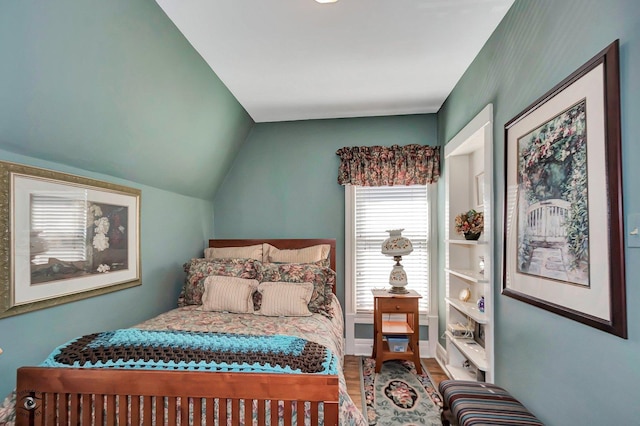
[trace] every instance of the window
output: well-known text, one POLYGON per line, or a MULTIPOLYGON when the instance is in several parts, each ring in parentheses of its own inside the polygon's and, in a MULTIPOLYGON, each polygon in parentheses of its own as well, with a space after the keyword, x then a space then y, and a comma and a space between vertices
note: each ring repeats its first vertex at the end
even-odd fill
POLYGON ((46 264, 51 257, 65 262, 86 261, 87 208, 86 193, 82 191, 78 191, 77 198, 69 199, 69 192, 62 196, 58 194, 41 193, 31 195, 31 244, 32 264, 46 264))
POLYGON ((411 254, 402 258, 402 264, 408 276, 408 288, 418 291, 422 296, 420 300, 420 313, 427 313, 429 306, 429 288, 430 258, 429 247, 430 223, 429 188, 425 185, 382 187, 365 187, 346 185, 347 204, 346 231, 347 248, 346 259, 346 305, 347 313, 363 314, 373 312, 373 298, 370 289, 379 288, 389 288, 389 275, 394 264, 393 258, 381 254, 381 244, 389 235, 386 230, 404 228, 402 234, 411 240, 414 250, 411 254))

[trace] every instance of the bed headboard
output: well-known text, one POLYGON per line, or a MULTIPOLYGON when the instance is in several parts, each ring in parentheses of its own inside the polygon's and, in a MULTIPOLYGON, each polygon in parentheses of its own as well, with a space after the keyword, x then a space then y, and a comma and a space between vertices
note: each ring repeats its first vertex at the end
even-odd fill
POLYGON ((330 245, 330 250, 329 257, 331 269, 336 270, 336 239, 209 239, 209 247, 240 247, 266 243, 270 244, 279 249, 298 249, 321 244, 326 244, 330 245))

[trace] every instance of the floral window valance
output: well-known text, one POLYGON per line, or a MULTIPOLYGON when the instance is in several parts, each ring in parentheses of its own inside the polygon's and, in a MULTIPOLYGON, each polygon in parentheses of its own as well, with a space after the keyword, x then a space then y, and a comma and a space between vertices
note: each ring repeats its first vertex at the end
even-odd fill
POLYGON ((381 146, 361 147, 342 147, 336 153, 342 161, 339 168, 338 183, 342 185, 350 184, 361 186, 382 186, 427 184, 436 182, 440 175, 440 158, 439 147, 413 144, 404 146, 394 145, 390 147, 381 146))

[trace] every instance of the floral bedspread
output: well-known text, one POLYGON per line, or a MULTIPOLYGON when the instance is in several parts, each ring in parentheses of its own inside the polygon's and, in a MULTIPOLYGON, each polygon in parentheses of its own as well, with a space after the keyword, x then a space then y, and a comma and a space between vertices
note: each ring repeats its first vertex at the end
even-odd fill
MULTIPOLYGON (((153 330, 165 329, 174 330, 216 332, 263 335, 281 334, 294 336, 318 343, 330 349, 337 357, 340 363, 338 375, 339 379, 340 425, 349 426, 363 426, 367 424, 360 410, 353 402, 348 394, 342 366, 344 352, 343 325, 343 320, 338 300, 333 296, 333 305, 334 318, 330 319, 320 314, 314 314, 308 317, 268 317, 249 314, 230 314, 204 311, 200 310, 200 306, 192 305, 179 308, 169 311, 135 326, 140 329, 153 330)), ((0 407, 0 424, 12 424, 15 418, 15 393, 11 393, 0 407)))

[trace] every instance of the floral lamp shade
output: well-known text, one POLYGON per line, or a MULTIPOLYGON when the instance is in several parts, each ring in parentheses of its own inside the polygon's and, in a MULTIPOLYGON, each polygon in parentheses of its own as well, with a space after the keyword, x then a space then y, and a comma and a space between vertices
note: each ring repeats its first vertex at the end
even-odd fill
POLYGON ((403 256, 410 254, 413 250, 412 242, 407 238, 401 235, 401 232, 405 229, 387 230, 390 235, 382 244, 382 254, 393 257, 396 262, 390 274, 389 282, 392 287, 389 291, 391 293, 404 294, 409 292, 405 289, 408 283, 406 272, 400 262, 403 256))

